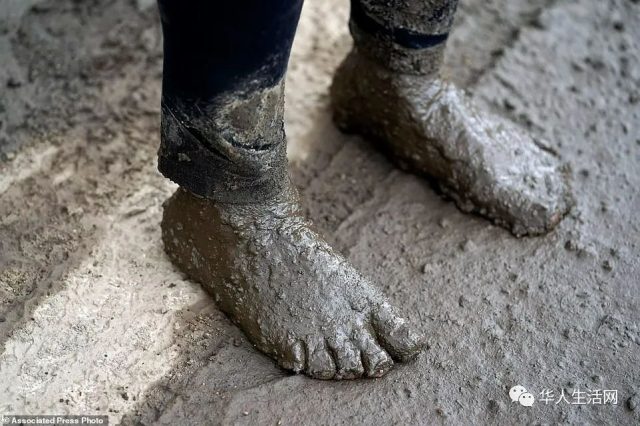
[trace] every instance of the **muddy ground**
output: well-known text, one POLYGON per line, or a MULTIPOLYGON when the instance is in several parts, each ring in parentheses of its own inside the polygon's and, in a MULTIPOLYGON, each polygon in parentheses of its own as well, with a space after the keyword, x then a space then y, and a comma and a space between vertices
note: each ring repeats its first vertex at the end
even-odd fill
POLYGON ((640 422, 640 88, 640 3, 636 0, 463 0, 447 55, 447 74, 484 104, 546 141, 570 164, 577 207, 555 232, 545 237, 519 239, 479 218, 461 213, 423 181, 399 171, 360 138, 340 134, 330 122, 327 93, 333 71, 349 48, 347 0, 307 0, 296 41, 287 83, 287 126, 292 174, 303 195, 308 214, 329 239, 363 271, 374 278, 396 304, 402 306, 429 337, 429 350, 414 362, 396 369, 383 379, 326 383, 288 374, 255 350, 196 284, 184 279, 169 263, 160 244, 161 203, 176 189, 156 172, 161 71, 161 40, 156 9, 151 0, 3 0, 0 4, 0 380, 0 413, 108 414, 112 422, 135 424, 634 424, 640 422), (586 405, 537 401, 531 408, 510 402, 507 391, 518 383, 538 397, 545 388, 571 397, 577 391, 618 390, 618 404, 586 405))

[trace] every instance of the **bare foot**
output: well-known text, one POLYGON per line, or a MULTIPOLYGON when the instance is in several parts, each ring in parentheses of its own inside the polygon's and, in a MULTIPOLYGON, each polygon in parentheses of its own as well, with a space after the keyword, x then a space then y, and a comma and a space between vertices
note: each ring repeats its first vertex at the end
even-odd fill
POLYGON ((241 328, 256 347, 276 360, 283 368, 321 379, 351 379, 361 377, 381 377, 393 367, 393 360, 406 361, 416 355, 423 346, 423 338, 408 326, 383 295, 358 273, 344 257, 334 251, 310 226, 299 210, 295 191, 289 188, 276 199, 256 204, 224 204, 197 197, 180 188, 165 204, 162 228, 166 253, 180 269, 203 285, 214 297, 219 307, 241 328))
POLYGON ((391 71, 352 51, 337 71, 332 88, 332 98, 335 122, 345 131, 359 133, 375 141, 402 168, 435 178, 442 191, 453 199, 462 211, 478 213, 509 229, 517 236, 541 234, 552 230, 570 209, 572 201, 567 182, 565 169, 553 153, 538 146, 526 132, 496 117, 478 111, 464 92, 449 83, 422 75, 403 74, 391 71))

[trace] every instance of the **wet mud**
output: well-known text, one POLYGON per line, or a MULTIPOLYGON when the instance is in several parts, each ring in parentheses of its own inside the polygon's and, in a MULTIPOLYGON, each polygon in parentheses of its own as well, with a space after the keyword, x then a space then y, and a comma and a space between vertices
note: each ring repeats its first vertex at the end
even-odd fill
POLYGON ((349 5, 345 0, 306 1, 285 88, 290 174, 301 195, 301 209, 330 244, 373 282, 427 339, 430 348, 408 364, 397 363, 382 379, 323 381, 288 373, 256 348, 216 305, 213 298, 176 268, 164 252, 161 232, 162 204, 177 188, 157 172, 156 152, 159 145, 162 44, 158 17, 153 1, 24 1, 3 2, 0 16, 0 184, 0 413, 24 412, 108 414, 112 424, 468 424, 637 424, 640 375, 639 220, 638 214, 640 94, 638 4, 632 1, 462 0, 448 41, 443 70, 446 79, 469 91, 475 104, 520 126, 568 162, 576 205, 551 233, 535 238, 514 238, 511 233, 442 199, 423 178, 402 172, 364 138, 342 134, 332 122, 328 90, 335 70, 352 47, 348 29, 349 5), (537 399, 544 388, 570 396, 576 390, 617 389, 617 405, 544 404, 537 399), (522 385, 537 398, 532 408, 511 403, 509 388, 522 385))
POLYGON ((281 367, 319 379, 348 379, 383 376, 393 367, 393 359, 405 362, 415 357, 424 344, 424 338, 415 332, 373 285, 356 271, 347 260, 328 245, 301 214, 295 189, 290 187, 272 200, 242 204, 214 202, 179 189, 166 203, 162 224, 164 246, 171 260, 189 276, 201 283, 214 298, 218 306, 239 326, 258 349, 274 358, 281 367))
POLYGON ((460 209, 466 212, 475 212, 510 230, 515 236, 538 235, 551 231, 569 211, 573 203, 568 180, 569 171, 555 153, 537 145, 525 130, 478 108, 463 91, 433 74, 416 75, 400 73, 382 66, 359 53, 356 48, 345 60, 338 70, 331 89, 333 112, 336 124, 347 132, 361 134, 372 140, 401 168, 435 179, 441 191, 454 200, 460 209))

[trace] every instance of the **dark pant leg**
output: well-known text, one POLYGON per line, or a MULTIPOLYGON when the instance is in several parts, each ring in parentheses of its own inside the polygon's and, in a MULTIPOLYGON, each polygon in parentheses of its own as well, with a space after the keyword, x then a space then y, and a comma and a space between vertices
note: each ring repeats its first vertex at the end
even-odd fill
POLYGON ((159 153, 159 169, 166 176, 195 194, 219 200, 250 200, 254 196, 268 196, 286 175, 285 145, 281 109, 281 83, 284 77, 302 5, 302 0, 158 0, 164 37, 163 93, 162 98, 162 141, 159 153))
POLYGON ((350 27, 356 46, 362 53, 397 71, 420 74, 433 72, 440 65, 445 44, 453 22, 458 0, 351 0, 351 8, 350 27))

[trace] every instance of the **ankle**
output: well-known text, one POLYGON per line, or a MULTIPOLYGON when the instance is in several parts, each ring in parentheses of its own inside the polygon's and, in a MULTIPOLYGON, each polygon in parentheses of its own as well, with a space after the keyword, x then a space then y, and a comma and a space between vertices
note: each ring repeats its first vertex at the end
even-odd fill
POLYGON ((300 212, 300 200, 298 191, 287 176, 279 187, 268 196, 257 196, 253 198, 241 196, 234 199, 232 196, 221 199, 202 196, 191 191, 186 187, 180 187, 178 190, 181 199, 188 199, 190 203, 196 203, 213 207, 224 212, 243 211, 252 216, 271 215, 273 213, 286 211, 288 215, 300 212))
POLYGON ((443 42, 431 47, 415 49, 404 47, 396 43, 389 39, 377 37, 367 33, 361 29, 358 25, 352 22, 350 25, 351 33, 354 40, 354 51, 359 55, 365 57, 376 64, 394 73, 424 76, 434 78, 438 75, 443 62, 444 56, 445 43, 443 42))

